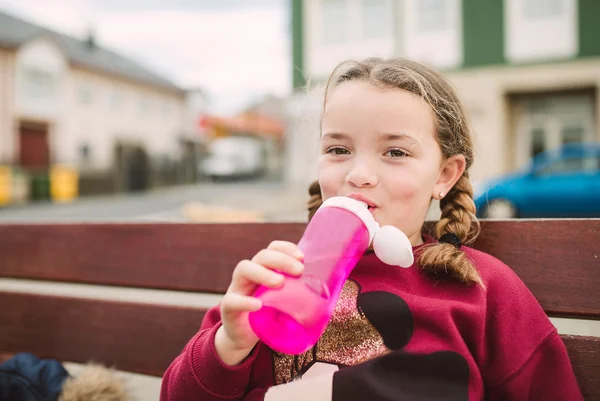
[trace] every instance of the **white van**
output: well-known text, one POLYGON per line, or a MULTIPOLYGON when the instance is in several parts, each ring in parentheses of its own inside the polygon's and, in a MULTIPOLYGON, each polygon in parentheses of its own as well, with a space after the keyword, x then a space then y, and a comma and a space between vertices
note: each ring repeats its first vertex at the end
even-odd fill
POLYGON ((213 140, 209 145, 207 158, 201 162, 201 167, 202 173, 215 181, 228 178, 243 178, 258 177, 264 173, 266 160, 266 150, 264 145, 264 141, 260 138, 245 136, 230 136, 213 140))

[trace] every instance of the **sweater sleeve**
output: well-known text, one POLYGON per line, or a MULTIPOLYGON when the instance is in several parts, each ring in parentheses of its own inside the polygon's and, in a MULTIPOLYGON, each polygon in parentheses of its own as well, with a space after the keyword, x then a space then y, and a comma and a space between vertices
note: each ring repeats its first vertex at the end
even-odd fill
POLYGON ((555 329, 536 350, 520 369, 514 372, 512 376, 496 387, 486 390, 487 398, 491 401, 507 400, 516 401, 539 400, 553 401, 555 400, 584 401, 573 371, 565 346, 555 329))
POLYGON ((265 346, 259 342, 245 360, 235 366, 229 366, 224 364, 216 352, 214 339, 217 331, 221 326, 219 308, 215 307, 208 311, 203 321, 199 331, 187 344, 180 355, 173 361, 164 374, 162 382, 160 400, 165 401, 195 400, 210 401, 230 401, 234 400, 255 401, 262 400, 266 391, 272 382, 269 353, 265 346))

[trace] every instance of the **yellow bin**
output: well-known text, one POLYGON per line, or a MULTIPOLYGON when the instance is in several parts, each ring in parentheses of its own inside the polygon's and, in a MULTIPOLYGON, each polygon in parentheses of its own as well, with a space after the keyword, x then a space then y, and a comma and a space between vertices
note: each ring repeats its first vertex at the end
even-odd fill
POLYGON ((55 165, 50 168, 50 193, 52 201, 61 203, 74 201, 78 196, 78 185, 79 177, 78 173, 75 169, 64 166, 55 165))
POLYGON ((12 199, 12 168, 5 166, 0 166, 0 207, 11 203, 12 199))

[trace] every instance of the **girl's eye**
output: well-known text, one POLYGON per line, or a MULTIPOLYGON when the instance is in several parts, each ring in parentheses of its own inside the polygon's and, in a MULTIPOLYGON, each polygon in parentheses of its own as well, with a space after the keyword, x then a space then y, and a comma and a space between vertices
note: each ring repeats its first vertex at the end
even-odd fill
POLYGON ((392 148, 394 149, 390 149, 385 153, 388 154, 393 158, 400 158, 404 157, 409 156, 407 152, 406 152, 401 149, 397 148, 392 148))
POLYGON ((349 151, 346 149, 339 147, 332 147, 327 150, 326 153, 330 154, 341 155, 345 155, 349 154, 349 151))

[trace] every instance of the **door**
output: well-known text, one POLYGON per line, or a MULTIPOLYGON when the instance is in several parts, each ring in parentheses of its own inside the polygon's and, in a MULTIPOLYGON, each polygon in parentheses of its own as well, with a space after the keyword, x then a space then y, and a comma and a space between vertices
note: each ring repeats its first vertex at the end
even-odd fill
POLYGON ((43 169, 48 167, 50 163, 50 158, 48 132, 48 125, 38 124, 21 123, 19 127, 19 143, 20 147, 19 162, 20 166, 31 169, 43 169))
POLYGON ((518 145, 516 150, 520 166, 530 165, 536 156, 543 154, 543 166, 534 167, 522 192, 524 202, 519 213, 525 217, 565 217, 588 216, 596 206, 589 203, 598 198, 593 197, 595 173, 595 155, 579 153, 576 151, 561 152, 560 149, 567 145, 576 146, 582 144, 578 149, 586 149, 585 143, 593 143, 596 134, 594 97, 585 93, 575 95, 540 95, 520 100, 521 117, 518 123, 518 145))
POLYGON ((519 100, 520 117, 517 122, 517 146, 516 150, 518 168, 523 168, 531 163, 532 158, 543 152, 556 149, 567 143, 593 142, 596 136, 595 103, 593 96, 585 94, 575 95, 540 95, 519 100))

